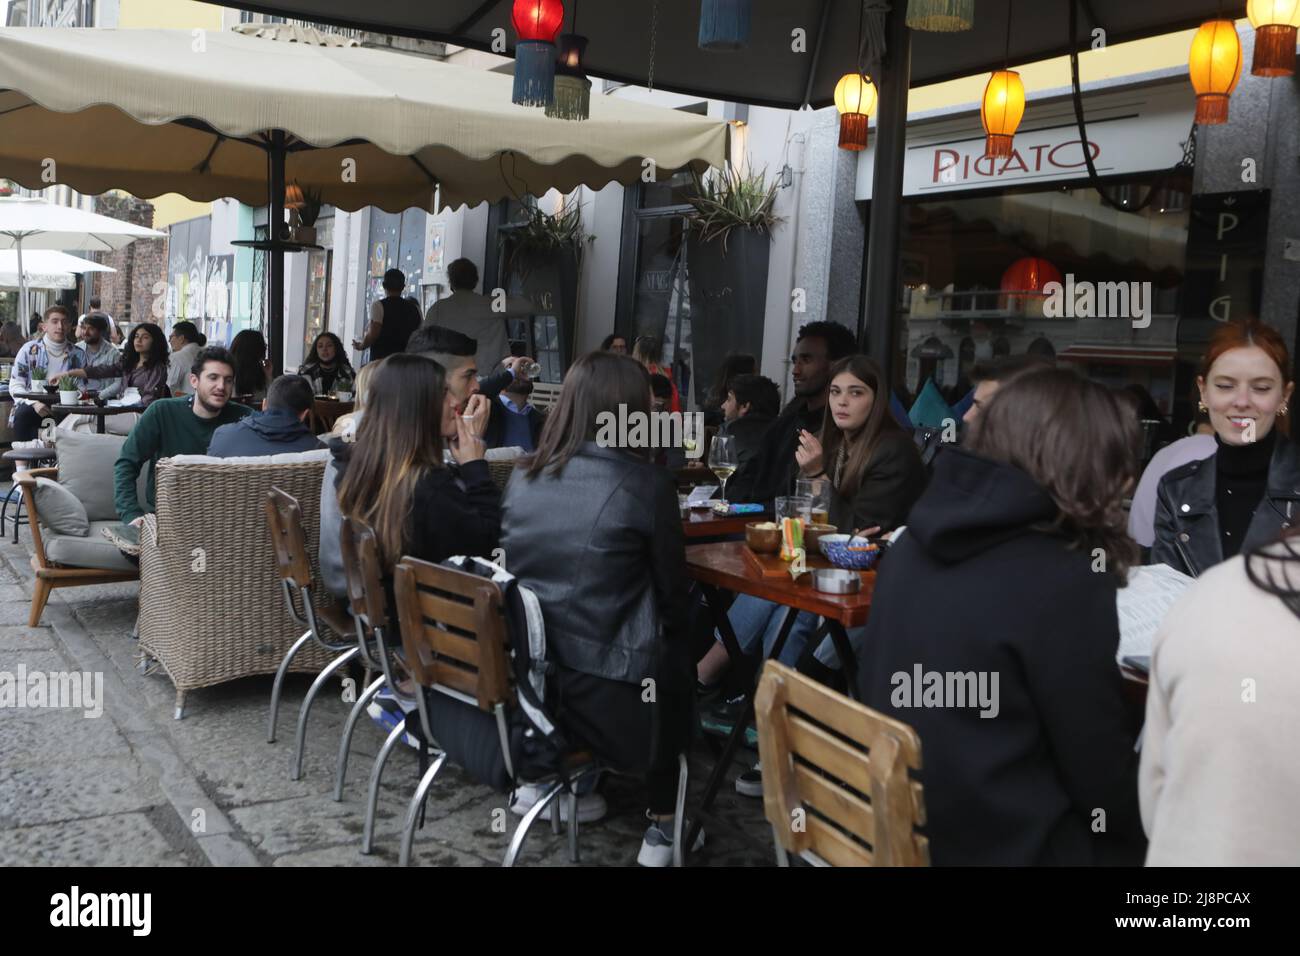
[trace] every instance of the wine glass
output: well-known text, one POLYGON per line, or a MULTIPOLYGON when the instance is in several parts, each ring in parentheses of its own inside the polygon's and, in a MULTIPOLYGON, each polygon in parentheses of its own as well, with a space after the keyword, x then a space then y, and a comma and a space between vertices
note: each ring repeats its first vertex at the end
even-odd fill
POLYGON ((720 480, 722 487, 722 494, 721 503, 726 506, 726 483, 730 476, 737 470, 738 464, 737 450, 734 436, 719 434, 713 438, 710 444, 708 456, 708 467, 720 480))

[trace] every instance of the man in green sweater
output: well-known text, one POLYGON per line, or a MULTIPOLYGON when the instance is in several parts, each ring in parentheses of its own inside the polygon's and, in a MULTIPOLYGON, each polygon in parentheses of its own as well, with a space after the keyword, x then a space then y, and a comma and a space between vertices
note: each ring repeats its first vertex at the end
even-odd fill
POLYGON ((235 422, 252 413, 252 409, 229 401, 234 388, 234 368, 232 354, 223 347, 213 346, 199 350, 188 377, 194 392, 192 396, 157 400, 151 403, 132 429, 115 464, 115 505, 122 523, 140 527, 144 514, 155 509, 155 467, 160 458, 190 454, 205 454, 214 431, 222 425, 235 422), (137 494, 137 482, 140 470, 147 465, 149 469, 146 508, 142 509, 137 494))

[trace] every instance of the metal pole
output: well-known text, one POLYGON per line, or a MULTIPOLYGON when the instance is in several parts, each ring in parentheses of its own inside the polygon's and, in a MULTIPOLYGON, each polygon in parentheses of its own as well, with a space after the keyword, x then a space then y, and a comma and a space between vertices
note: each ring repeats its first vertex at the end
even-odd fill
POLYGON ((880 107, 876 134, 873 190, 863 266, 864 290, 861 301, 858 335, 860 346, 880 362, 887 375, 891 375, 893 330, 893 321, 898 300, 898 245, 900 233, 905 156, 908 96, 911 67, 911 34, 905 23, 906 4, 896 2, 887 16, 887 48, 879 73, 880 107))
POLYGON ((272 243, 268 255, 269 308, 268 312, 269 350, 273 376, 278 376, 283 372, 284 347, 284 251, 281 245, 281 232, 284 227, 284 206, 286 183, 286 134, 281 130, 273 130, 271 134, 268 227, 269 237, 272 243))
POLYGON ((29 318, 28 287, 23 266, 22 247, 22 236, 18 235, 15 239, 16 256, 19 279, 19 302, 17 312, 17 323, 20 330, 27 331, 29 318))

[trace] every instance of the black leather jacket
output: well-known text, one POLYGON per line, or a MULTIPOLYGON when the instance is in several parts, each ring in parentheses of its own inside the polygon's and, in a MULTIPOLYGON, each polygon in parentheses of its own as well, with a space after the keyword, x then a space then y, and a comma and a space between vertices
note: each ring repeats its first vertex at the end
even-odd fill
POLYGON ((630 453, 585 442, 559 475, 546 472, 530 480, 519 470, 512 476, 504 496, 502 545, 506 569, 535 592, 542 607, 549 657, 558 664, 589 675, 636 684, 656 674, 661 661, 687 660, 685 617, 687 601, 683 530, 675 485, 669 473, 630 453))
MULTIPOLYGON (((1150 555, 1150 563, 1165 563, 1194 577, 1224 560, 1216 504, 1216 455, 1203 460, 1191 462, 1167 473, 1158 485, 1155 520, 1155 540, 1150 555)), ((1269 469, 1265 497, 1252 519, 1241 547, 1242 552, 1273 541, 1300 519, 1300 448, 1279 434, 1269 469)))

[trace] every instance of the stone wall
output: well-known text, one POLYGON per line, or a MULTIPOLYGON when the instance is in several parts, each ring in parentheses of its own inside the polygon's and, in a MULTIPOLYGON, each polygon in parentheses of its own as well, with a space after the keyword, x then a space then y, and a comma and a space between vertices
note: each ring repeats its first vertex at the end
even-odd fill
MULTIPOLYGON (((119 322, 159 321, 151 312, 156 297, 154 284, 166 281, 167 237, 137 240, 124 248, 110 253, 98 253, 93 256, 98 262, 116 269, 116 273, 96 273, 92 279, 92 293, 100 298, 102 307, 119 322)), ((96 197, 95 208, 96 213, 140 225, 153 227, 154 207, 149 203, 126 194, 110 193, 96 197)))

